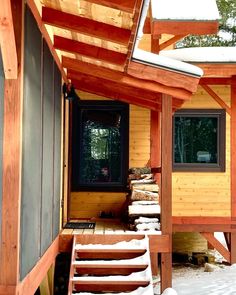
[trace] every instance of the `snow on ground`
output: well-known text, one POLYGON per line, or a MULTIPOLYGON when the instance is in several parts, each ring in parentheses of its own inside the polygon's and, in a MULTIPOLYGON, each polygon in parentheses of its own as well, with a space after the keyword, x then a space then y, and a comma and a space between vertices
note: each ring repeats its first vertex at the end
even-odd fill
MULTIPOLYGON (((179 295, 236 295, 236 265, 229 266, 223 265, 218 266, 217 269, 212 272, 204 272, 204 267, 185 266, 181 265, 173 268, 173 288, 177 293, 179 295)), ((154 294, 160 294, 159 286, 154 287, 154 294)))

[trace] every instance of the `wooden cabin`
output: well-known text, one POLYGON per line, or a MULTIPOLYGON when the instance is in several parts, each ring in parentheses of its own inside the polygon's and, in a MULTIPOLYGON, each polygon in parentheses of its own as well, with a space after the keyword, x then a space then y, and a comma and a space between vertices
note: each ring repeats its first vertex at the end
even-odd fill
MULTIPOLYGON (((172 285, 172 232, 198 232, 231 263, 236 263, 236 152, 236 66, 233 60, 213 61, 164 56, 173 44, 188 34, 211 34, 217 32, 218 25, 217 14, 197 18, 177 17, 168 10, 161 0, 144 1, 140 0, 79 0, 2 0, 0 12, 0 183, 0 294, 30 295, 35 293, 40 284, 44 283, 44 294, 52 294, 52 275, 56 257, 59 253, 72 251, 72 243, 89 244, 113 244, 117 242, 149 237, 148 249, 153 275, 158 273, 158 256, 160 257, 161 291, 172 285), (154 232, 131 232, 120 220, 127 201, 127 174, 129 167, 151 167, 160 188, 161 230, 154 232), (103 178, 96 182, 89 181, 89 171, 95 171, 94 165, 83 176, 85 155, 81 151, 81 143, 85 141, 86 134, 81 131, 83 116, 89 109, 94 119, 98 116, 109 122, 122 119, 122 137, 119 144, 111 137, 110 147, 114 150, 120 147, 116 160, 116 177, 111 181, 103 180, 107 173, 105 164, 99 168, 103 178), (96 221, 95 229, 64 229, 65 224, 74 221, 96 221), (219 231, 224 233, 228 248, 223 247, 213 235, 219 231), (181 129, 182 140, 181 150, 177 136, 181 129), (109 218, 101 218, 102 212, 110 214, 109 218), (196 132, 203 129, 203 134, 196 133, 189 135, 190 130, 196 132), (210 146, 202 144, 206 139, 210 146), (202 124, 204 128, 194 128, 202 124), (200 136, 200 143, 195 143, 200 136), (190 142, 190 149, 185 149, 190 142)), ((139 287, 147 287, 147 281, 126 283, 117 284, 116 291, 131 291, 139 287)), ((104 291, 98 282, 80 283, 78 290, 86 290, 84 285, 90 285, 89 291, 104 291)), ((215 1, 208 0, 213 12, 217 10, 215 1)), ((104 161, 94 155, 92 164, 104 161)), ((121 252, 126 257, 132 257, 128 250, 121 252)), ((131 265, 127 265, 127 274, 133 269, 131 265)), ((89 255, 95 255, 97 250, 93 249, 89 255)), ((75 251, 71 260, 75 263, 75 251)), ((110 284, 102 284, 113 290, 110 284)), ((73 286, 71 282, 69 289, 70 294, 73 286)), ((103 130, 103 136, 109 136, 103 130)), ((177 14, 179 10, 172 10, 177 14)))

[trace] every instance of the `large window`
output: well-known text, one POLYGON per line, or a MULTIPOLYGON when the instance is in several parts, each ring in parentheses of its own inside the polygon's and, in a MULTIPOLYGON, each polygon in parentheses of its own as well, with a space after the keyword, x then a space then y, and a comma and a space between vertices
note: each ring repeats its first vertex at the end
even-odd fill
POLYGON ((73 105, 72 148, 72 190, 101 190, 124 190, 127 182, 128 158, 128 135, 129 131, 128 110, 128 105, 116 102, 100 101, 84 101, 73 105))
POLYGON ((174 118, 173 131, 174 138, 173 139, 173 165, 174 171, 225 171, 225 112, 224 110, 190 109, 176 111, 174 118))

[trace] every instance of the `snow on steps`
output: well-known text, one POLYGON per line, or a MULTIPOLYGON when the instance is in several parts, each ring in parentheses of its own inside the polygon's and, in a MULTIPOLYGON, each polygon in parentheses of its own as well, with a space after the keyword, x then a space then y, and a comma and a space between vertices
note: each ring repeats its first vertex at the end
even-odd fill
POLYGON ((72 294, 72 291, 77 292, 82 295, 97 294, 93 292, 107 292, 102 294, 110 295, 110 292, 118 292, 117 295, 121 294, 140 295, 152 295, 153 293, 152 278, 149 247, 149 240, 146 235, 145 238, 141 240, 134 239, 128 242, 120 242, 112 245, 90 244, 86 245, 76 244, 76 237, 74 237, 70 276, 69 289, 68 295, 72 294))

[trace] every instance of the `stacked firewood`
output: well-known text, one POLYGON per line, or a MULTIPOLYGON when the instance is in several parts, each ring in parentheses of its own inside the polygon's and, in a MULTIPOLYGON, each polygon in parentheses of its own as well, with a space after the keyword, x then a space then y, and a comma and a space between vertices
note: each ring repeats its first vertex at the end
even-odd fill
POLYGON ((150 168, 133 168, 129 170, 129 185, 131 193, 130 194, 130 200, 128 208, 129 222, 129 229, 139 231, 150 230, 160 230, 159 215, 160 215, 159 196, 159 187, 154 178, 151 172, 150 168))

